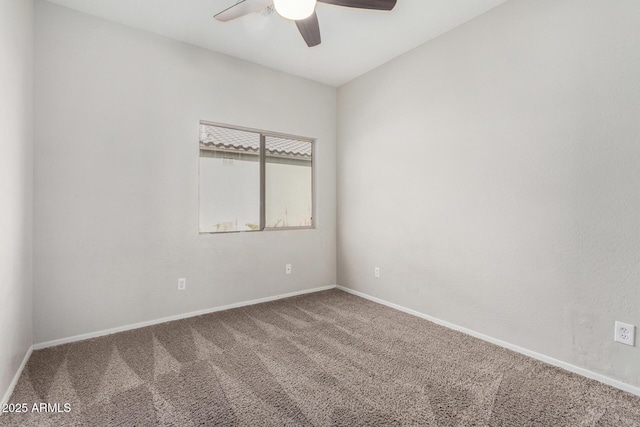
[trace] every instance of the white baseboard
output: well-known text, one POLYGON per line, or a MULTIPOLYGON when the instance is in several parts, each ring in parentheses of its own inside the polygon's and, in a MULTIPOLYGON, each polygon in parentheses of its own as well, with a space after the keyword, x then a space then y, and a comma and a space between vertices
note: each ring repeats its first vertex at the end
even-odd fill
POLYGON ((432 322, 437 324, 466 334, 530 357, 588 378, 592 379, 638 396, 640 396, 640 388, 606 376, 571 364, 518 346, 483 334, 449 322, 422 313, 369 295, 352 289, 337 285, 336 287, 341 290, 346 292, 398 310, 432 322))
MULTIPOLYGON (((13 379, 5 393, 0 402, 0 407, 5 404, 10 403, 9 400, 11 397, 21 375, 31 355, 34 348, 31 346, 26 353, 22 361, 20 366, 15 374, 13 379)), ((2 414, 0 410, 0 415, 2 414)))
POLYGON ((206 309, 191 312, 152 320, 89 333, 69 337, 40 343, 32 345, 34 350, 38 350, 59 345, 107 335, 171 321, 178 320, 210 313, 232 309, 271 301, 311 293, 323 291, 336 288, 336 285, 330 285, 321 287, 278 295, 247 301, 206 309))

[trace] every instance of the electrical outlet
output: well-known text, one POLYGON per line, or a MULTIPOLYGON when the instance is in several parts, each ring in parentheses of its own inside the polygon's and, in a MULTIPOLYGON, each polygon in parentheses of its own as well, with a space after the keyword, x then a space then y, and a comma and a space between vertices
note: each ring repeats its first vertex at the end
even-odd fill
POLYGON ((178 289, 179 291, 187 289, 186 288, 186 278, 179 278, 178 281, 178 289))
POLYGON ((621 322, 615 321, 615 341, 631 346, 635 346, 635 326, 621 322))
POLYGON ((292 272, 292 268, 291 264, 286 264, 285 269, 285 273, 287 274, 291 274, 292 272))
POLYGON ((376 278, 380 278, 380 269, 379 267, 375 267, 374 270, 374 277, 376 278))

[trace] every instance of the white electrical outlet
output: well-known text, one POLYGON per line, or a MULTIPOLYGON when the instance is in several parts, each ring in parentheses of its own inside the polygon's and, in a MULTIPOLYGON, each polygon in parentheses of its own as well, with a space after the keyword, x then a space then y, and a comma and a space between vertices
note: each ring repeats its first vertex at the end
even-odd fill
POLYGON ((635 326, 621 322, 615 321, 615 341, 631 346, 635 346, 635 326))
POLYGON ((285 273, 287 274, 291 274, 292 272, 292 268, 291 264, 286 264, 285 269, 285 273))
POLYGON ((185 290, 186 288, 186 278, 179 278, 178 281, 178 290, 185 290))
POLYGON ((374 277, 376 278, 380 278, 380 269, 379 267, 375 267, 374 270, 374 277))

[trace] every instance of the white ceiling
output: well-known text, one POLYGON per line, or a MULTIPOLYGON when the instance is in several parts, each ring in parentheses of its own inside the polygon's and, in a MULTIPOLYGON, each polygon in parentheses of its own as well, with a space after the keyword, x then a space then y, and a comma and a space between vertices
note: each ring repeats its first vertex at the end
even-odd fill
POLYGON ((226 23, 220 23, 212 18, 216 13, 236 3, 236 0, 47 0, 54 3, 127 25, 249 61, 333 86, 338 86, 447 31, 488 11, 507 0, 399 0, 392 12, 369 11, 318 4, 317 9, 323 44, 313 48, 308 48, 299 33, 294 22, 285 20, 275 13, 268 15, 257 13, 226 23))

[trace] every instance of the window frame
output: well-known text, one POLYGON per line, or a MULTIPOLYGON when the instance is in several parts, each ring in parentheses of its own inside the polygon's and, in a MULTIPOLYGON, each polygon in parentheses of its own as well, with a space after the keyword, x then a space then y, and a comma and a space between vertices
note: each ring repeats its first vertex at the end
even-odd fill
MULTIPOLYGON (((201 231, 199 227, 200 223, 200 219, 198 217, 198 231, 200 235, 220 235, 242 233, 252 233, 268 231, 307 230, 316 229, 316 163, 315 159, 316 153, 316 138, 306 137, 291 134, 283 133, 221 123, 204 120, 199 120, 199 128, 203 125, 254 133, 258 134, 260 139, 259 161, 260 173, 260 227, 256 230, 213 231, 201 231), (311 143, 311 225, 305 226, 266 227, 266 137, 271 137, 289 139, 311 143)), ((198 136, 198 176, 200 176, 200 139, 198 136)), ((200 183, 198 183, 198 215, 199 215, 201 203, 200 196, 200 183)))

